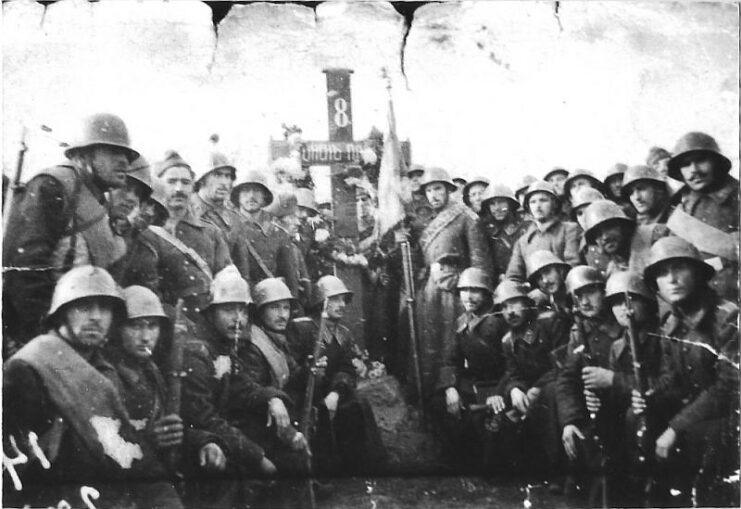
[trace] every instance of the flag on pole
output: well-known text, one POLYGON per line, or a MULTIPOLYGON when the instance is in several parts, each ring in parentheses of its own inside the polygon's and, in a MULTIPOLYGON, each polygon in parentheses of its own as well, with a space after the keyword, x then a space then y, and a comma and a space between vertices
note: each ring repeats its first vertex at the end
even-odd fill
POLYGON ((401 147, 396 132, 396 128, 390 81, 386 75, 387 80, 388 100, 388 128, 384 137, 383 151, 378 178, 378 208, 373 236, 378 240, 388 231, 402 220, 405 216, 404 200, 404 189, 401 176, 406 175, 406 164, 401 151, 401 147))

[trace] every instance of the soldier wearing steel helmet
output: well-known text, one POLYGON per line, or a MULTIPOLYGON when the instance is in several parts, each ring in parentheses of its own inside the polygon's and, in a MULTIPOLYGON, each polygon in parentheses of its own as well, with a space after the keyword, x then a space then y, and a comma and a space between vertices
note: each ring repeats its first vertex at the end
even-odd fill
POLYGON ((501 341, 506 329, 502 315, 494 312, 492 298, 494 287, 489 275, 479 268, 471 267, 462 272, 457 284, 457 290, 465 311, 458 317, 454 335, 446 346, 443 363, 438 380, 435 410, 443 444, 452 461, 462 467, 466 465, 479 469, 493 466, 495 459, 490 437, 486 430, 486 424, 490 416, 504 411, 505 403, 499 388, 506 368, 501 341), (486 404, 488 411, 474 413, 467 410, 471 404, 486 404))
POLYGON ((625 173, 621 192, 624 199, 629 201, 635 212, 635 218, 638 225, 645 225, 660 223, 666 223, 673 210, 670 204, 670 189, 664 176, 650 166, 639 165, 628 168, 625 173))
POLYGON ((577 223, 584 231, 584 214, 588 205, 597 200, 604 200, 606 199, 601 192, 594 188, 585 186, 577 190, 573 202, 571 203, 570 220, 577 223))
POLYGON ((603 187, 605 198, 612 201, 620 206, 628 217, 634 217, 634 211, 629 201, 624 196, 622 190, 625 174, 628 169, 627 165, 623 163, 616 163, 608 169, 603 181, 603 187))
MULTIPOLYGON (((668 173, 670 177, 684 182, 685 186, 681 192, 677 208, 707 225, 708 231, 696 226, 676 233, 697 246, 703 245, 700 239, 709 237, 717 232, 731 234, 727 242, 729 250, 735 254, 721 256, 717 265, 719 269, 711 284, 720 295, 734 301, 738 300, 738 256, 733 248, 739 244, 739 181, 728 173, 732 165, 729 159, 723 155, 715 139, 707 134, 700 132, 690 132, 681 137, 675 146, 674 154, 668 163, 668 173)), ((704 255, 705 260, 716 256, 709 253, 704 255)), ((680 220, 679 224, 687 222, 680 220)))
POLYGON ((122 119, 110 113, 98 113, 83 120, 80 136, 65 151, 67 163, 42 170, 27 183, 25 191, 17 196, 4 235, 3 266, 9 269, 4 273, 3 304, 3 320, 6 338, 15 338, 21 345, 39 332, 44 315, 48 309, 55 282, 62 274, 74 266, 89 264, 107 268, 125 253, 126 247, 123 239, 115 235, 111 230, 104 192, 124 186, 130 163, 140 156, 131 146, 128 130, 122 119))
POLYGON ((111 327, 125 315, 124 302, 113 278, 102 268, 85 265, 70 270, 58 280, 45 321, 47 332, 34 338, 5 363, 3 373, 4 451, 13 451, 7 441, 10 435, 29 459, 22 481, 34 484, 37 505, 55 504, 60 498, 69 496, 62 485, 66 483, 106 486, 99 501, 104 505, 116 505, 127 490, 131 490, 139 504, 182 507, 170 483, 140 481, 166 478, 167 474, 149 441, 140 438, 125 409, 115 369, 103 356, 102 349, 108 340, 111 327), (31 446, 35 439, 31 433, 38 437, 41 454, 31 446), (41 465, 48 460, 47 469, 41 465))
MULTIPOLYGON (((644 398, 636 389, 632 394, 632 406, 635 413, 660 409, 661 415, 653 436, 658 435, 653 452, 669 471, 680 475, 674 480, 694 475, 703 463, 707 443, 706 437, 719 436, 729 421, 727 417, 736 415, 738 396, 738 305, 720 297, 709 285, 716 271, 703 261, 698 249, 679 237, 666 237, 652 245, 650 263, 644 271, 644 278, 649 286, 657 291, 658 297, 670 306, 670 310, 661 320, 662 359, 659 378, 644 398)), ((690 486, 673 486, 687 494, 690 486)), ((726 464, 722 460, 727 450, 716 458, 718 464, 726 464)))
POLYGON ((130 169, 126 176, 126 183, 124 187, 111 190, 108 206, 110 220, 113 231, 127 242, 127 247, 131 244, 132 238, 147 226, 147 221, 141 217, 141 207, 150 197, 153 190, 149 163, 141 156, 131 163, 130 169))
POLYGON ((493 184, 486 188, 481 205, 481 224, 488 238, 494 265, 494 275, 500 280, 504 279, 504 275, 510 260, 514 244, 529 226, 529 222, 521 219, 518 213, 519 203, 509 187, 501 185, 493 184))
POLYGON ((328 473, 354 473, 358 474, 380 472, 385 460, 385 452, 372 409, 367 401, 356 393, 358 379, 367 370, 358 347, 349 329, 341 323, 353 294, 339 277, 326 275, 317 280, 312 298, 307 309, 307 316, 293 319, 288 326, 286 335, 294 358, 299 365, 307 365, 314 354, 316 342, 320 342, 319 361, 327 364, 316 381, 314 405, 318 410, 315 435, 312 439, 312 449, 319 467, 328 473))
POLYGON ((578 265, 579 261, 578 251, 580 234, 578 226, 574 223, 562 221, 558 216, 561 205, 560 201, 552 185, 542 181, 536 181, 529 186, 524 196, 524 206, 529 212, 532 217, 533 221, 515 244, 506 273, 506 278, 521 281, 525 281, 526 271, 525 262, 532 252, 539 250, 546 250, 551 251, 562 260, 572 266, 578 265))
POLYGON ((572 267, 550 251, 541 250, 531 253, 526 261, 526 265, 528 282, 533 290, 529 293, 536 301, 541 310, 558 315, 567 320, 571 320, 571 300, 565 284, 566 277, 572 267))

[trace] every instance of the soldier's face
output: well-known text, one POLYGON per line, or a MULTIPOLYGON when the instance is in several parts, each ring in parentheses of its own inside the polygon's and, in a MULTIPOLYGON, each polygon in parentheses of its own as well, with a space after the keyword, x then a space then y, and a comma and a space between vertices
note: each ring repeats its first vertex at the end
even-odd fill
POLYGON ((447 187, 442 183, 436 181, 425 186, 425 195, 432 208, 435 210, 443 209, 448 202, 449 192, 447 187))
POLYGON ((248 319, 247 306, 243 303, 234 302, 230 303, 217 304, 213 306, 211 317, 212 323, 222 337, 232 339, 245 337, 248 324, 248 319))
POLYGON ((409 175, 411 187, 412 192, 417 192, 420 188, 422 180, 423 172, 415 172, 409 175))
POLYGON ((698 276, 696 269, 690 262, 680 259, 668 260, 660 265, 656 279, 658 291, 662 298, 671 304, 681 303, 690 297, 697 287, 698 276))
POLYGON ((670 158, 666 157, 668 158, 661 159, 656 162, 653 166, 660 174, 664 176, 668 176, 668 163, 670 159, 670 158))
POLYGON ((551 176, 547 181, 549 183, 553 185, 557 195, 562 196, 564 192, 564 184, 567 176, 559 172, 551 176))
POLYGON ((110 194, 110 216, 113 218, 123 218, 127 217, 133 212, 139 208, 141 204, 141 194, 138 185, 130 179, 127 179, 126 185, 121 188, 112 190, 110 194))
POLYGON ((260 310, 262 324, 269 330, 278 332, 285 331, 289 322, 291 313, 291 306, 289 300, 283 300, 264 305, 260 310))
POLYGON ((573 201, 575 197, 578 190, 583 187, 593 187, 592 182, 588 179, 584 177, 578 177, 571 181, 570 190, 570 199, 573 201))
POLYGON ((107 342, 107 337, 113 318, 113 309, 111 304, 108 300, 94 297, 89 297, 72 302, 65 310, 66 321, 64 325, 72 334, 63 334, 69 342, 75 346, 86 348, 95 348, 103 346, 107 342))
POLYGON ((497 221, 505 221, 509 217, 511 204, 507 199, 501 198, 494 198, 488 203, 489 211, 493 218, 497 221))
POLYGON ((623 179, 623 175, 619 175, 609 180, 608 184, 610 192, 613 197, 621 197, 621 192, 623 179))
POLYGON ((326 308, 327 317, 331 320, 340 320, 344 316, 345 310, 347 306, 347 300, 346 296, 342 295, 338 295, 336 296, 330 297, 327 299, 326 308))
POLYGON ((133 357, 143 360, 149 359, 159 339, 160 333, 160 319, 157 317, 141 317, 139 318, 127 320, 121 327, 120 333, 121 337, 123 350, 133 357))
POLYGON ((574 211, 575 216, 578 223, 582 228, 583 229, 585 229, 584 217, 586 209, 588 204, 584 204, 575 209, 573 209, 574 211))
POLYGON ((249 213, 256 213, 262 208, 263 208, 266 201, 266 196, 264 191, 260 186, 254 185, 247 185, 239 192, 239 204, 241 209, 249 213))
POLYGON ((231 169, 221 168, 210 172, 203 178, 201 185, 201 190, 207 198, 218 203, 223 202, 230 195, 233 182, 231 169))
POLYGON ((171 210, 181 210, 187 207, 193 190, 193 180, 191 172, 188 168, 182 167, 171 167, 161 177, 163 182, 167 208, 171 210))
POLYGON ((478 214, 481 210, 481 204, 483 197, 484 190, 486 189, 486 186, 479 184, 473 184, 468 190, 468 199, 472 210, 478 214))
POLYGON ((596 239, 597 244, 605 254, 614 254, 620 251, 627 241, 627 231, 619 224, 609 224, 599 227, 596 239))
POLYGON ((551 219, 555 214, 555 200, 549 193, 536 192, 529 196, 528 203, 529 209, 532 216, 537 222, 545 222, 551 219))
POLYGON ((689 154, 681 164, 680 169, 683 178, 685 182, 691 190, 701 192, 711 188, 717 179, 714 161, 706 155, 701 154, 689 154))
POLYGON ((478 288, 460 288, 460 298, 465 310, 470 313, 475 313, 481 311, 487 301, 488 294, 485 290, 478 288))
POLYGON ((553 295, 559 292, 559 290, 563 287, 564 281, 562 270, 556 266, 547 266, 539 271, 537 278, 537 284, 539 289, 547 295, 553 295))
POLYGON ((514 298, 506 301, 502 304, 502 310, 504 314, 504 317, 508 325, 512 328, 516 328, 522 326, 527 320, 530 304, 528 300, 524 298, 514 298))
POLYGON ((358 196, 357 200, 358 206, 358 213, 359 217, 369 217, 373 212, 373 203, 370 196, 367 194, 363 194, 358 196))
POLYGON ((630 191, 630 201, 639 214, 645 214, 651 212, 656 208, 658 195, 656 186, 646 181, 638 181, 631 186, 630 191))
POLYGON ((589 285, 579 289, 574 293, 574 297, 581 315, 588 318, 592 318, 597 316, 602 312, 604 305, 604 297, 605 293, 601 285, 589 285))
MULTIPOLYGON (((642 296, 631 294, 631 305, 633 312, 633 319, 636 325, 645 324, 649 319, 651 314, 650 309, 650 305, 642 296)), ((623 327, 630 327, 630 319, 628 307, 623 295, 615 297, 612 303, 612 311, 619 325, 623 327)))
POLYGON ((126 183, 126 173, 129 167, 128 154, 125 150, 117 147, 102 145, 92 148, 92 156, 90 161, 93 171, 97 178, 103 182, 108 188, 118 188, 123 187, 126 183))

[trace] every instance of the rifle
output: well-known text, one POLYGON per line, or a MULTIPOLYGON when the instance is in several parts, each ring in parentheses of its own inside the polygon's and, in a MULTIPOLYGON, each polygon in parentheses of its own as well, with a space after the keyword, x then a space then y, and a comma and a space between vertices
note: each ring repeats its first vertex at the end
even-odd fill
POLYGON ((5 195, 3 210, 3 232, 7 232, 7 228, 11 211, 13 206, 14 197, 16 193, 21 187, 21 180, 25 156, 28 149, 26 141, 27 133, 27 129, 24 124, 21 134, 20 146, 18 151, 17 160, 14 176, 8 187, 6 197, 5 195))
MULTIPOLYGON (((187 339, 188 329, 183 309, 184 305, 184 301, 181 297, 176 303, 172 342, 169 358, 169 370, 167 375, 168 397, 166 404, 166 415, 179 414, 181 405, 183 368, 183 355, 184 345, 187 339)), ((167 461, 168 465, 172 471, 176 471, 180 456, 180 452, 178 448, 173 448, 168 452, 167 461)))
MULTIPOLYGON (((323 334, 326 328, 326 317, 325 319, 327 300, 324 298, 320 319, 319 328, 312 352, 307 359, 309 367, 303 407, 300 431, 304 436, 308 443, 314 419, 314 405, 313 403, 317 378, 317 361, 322 353, 323 345, 323 334)), ((309 496, 309 507, 313 509, 316 504, 313 482, 311 474, 312 470, 312 455, 310 449, 307 448, 306 458, 308 474, 307 489, 309 496)))
POLYGON ((416 331, 415 306, 415 292, 411 251, 407 234, 405 230, 395 232, 395 239, 399 245, 401 250, 403 274, 406 291, 406 303, 410 340, 410 349, 412 357, 416 388, 419 399, 421 421, 423 428, 426 422, 425 415, 425 401, 423 392, 416 331))

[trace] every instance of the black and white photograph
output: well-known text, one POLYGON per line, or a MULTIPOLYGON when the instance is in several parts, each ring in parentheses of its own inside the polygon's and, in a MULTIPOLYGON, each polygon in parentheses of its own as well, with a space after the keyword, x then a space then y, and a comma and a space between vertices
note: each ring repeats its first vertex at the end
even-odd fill
POLYGON ((537 0, 397 1, 2 0, 1 26, 2 248, 2 508, 55 509, 448 509, 696 508, 741 506, 740 475, 739 272, 739 2, 537 0))

